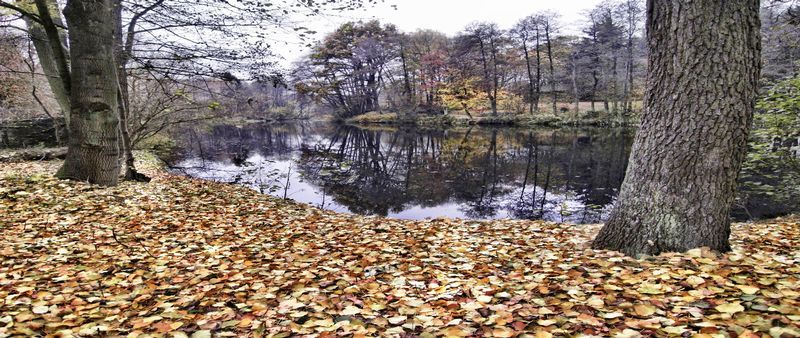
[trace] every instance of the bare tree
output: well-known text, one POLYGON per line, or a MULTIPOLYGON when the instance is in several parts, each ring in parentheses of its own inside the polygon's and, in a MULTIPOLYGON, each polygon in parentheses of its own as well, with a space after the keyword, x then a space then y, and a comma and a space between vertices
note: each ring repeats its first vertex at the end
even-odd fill
POLYGON ((623 87, 623 112, 628 115, 632 110, 631 93, 634 87, 635 48, 636 36, 640 30, 639 25, 641 21, 641 17, 643 12, 642 7, 641 0, 625 0, 619 5, 618 10, 624 19, 625 47, 625 70, 626 80, 623 87))
POLYGON ((514 27, 511 32, 521 44, 525 61, 528 86, 529 113, 532 114, 538 109, 540 91, 541 65, 539 51, 540 46, 539 21, 537 16, 531 15, 520 20, 514 27), (535 58, 531 55, 532 51, 531 49, 535 50, 536 54, 535 58), (534 76, 534 67, 532 62, 536 63, 534 76))
POLYGON ((492 115, 498 116, 498 93, 500 85, 500 72, 501 64, 505 62, 502 58, 503 51, 506 47, 508 42, 505 36, 505 32, 498 28, 497 24, 485 23, 478 23, 468 26, 463 35, 461 40, 465 43, 466 48, 476 53, 483 72, 482 86, 490 102, 492 115))
POLYGON ((544 34, 546 48, 549 68, 549 76, 548 80, 550 87, 552 98, 552 113, 557 114, 557 96, 554 59, 553 56, 553 46, 554 42, 553 35, 557 32, 558 28, 556 24, 558 16, 555 12, 546 11, 536 15, 539 19, 538 21, 544 34))

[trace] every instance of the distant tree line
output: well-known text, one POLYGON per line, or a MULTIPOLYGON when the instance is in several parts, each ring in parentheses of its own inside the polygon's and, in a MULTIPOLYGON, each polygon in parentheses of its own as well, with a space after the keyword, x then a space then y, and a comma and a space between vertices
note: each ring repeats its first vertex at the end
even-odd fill
POLYGON ((452 38, 436 31, 424 30, 409 33, 401 32, 393 25, 384 25, 376 21, 346 23, 313 47, 312 52, 295 66, 293 77, 295 89, 312 96, 340 117, 349 117, 372 111, 387 110, 409 114, 441 114, 447 111, 460 111, 468 115, 485 112, 493 114, 546 111, 556 114, 566 111, 580 111, 580 102, 589 102, 585 110, 600 111, 621 115, 630 114, 634 109, 633 102, 641 98, 645 51, 642 40, 643 18, 643 2, 638 0, 619 0, 602 3, 587 13, 587 23, 579 36, 564 34, 558 14, 546 10, 523 18, 512 29, 504 30, 494 23, 475 22, 452 38))
MULTIPOLYGON (((374 111, 390 111, 408 115, 459 112, 469 115, 484 113, 495 115, 506 113, 553 113, 601 112, 620 117, 630 116, 637 110, 644 93, 644 78, 647 60, 644 39, 644 2, 639 0, 613 0, 603 2, 587 12, 579 34, 568 34, 558 14, 545 10, 523 18, 507 31, 490 22, 475 22, 454 36, 431 30, 401 32, 395 26, 374 21, 346 23, 312 47, 312 51, 293 68, 289 82, 295 91, 313 99, 321 110, 346 118, 374 111)), ((764 67, 762 81, 765 85, 796 75, 800 53, 800 28, 794 3, 764 2, 761 11, 764 67)))

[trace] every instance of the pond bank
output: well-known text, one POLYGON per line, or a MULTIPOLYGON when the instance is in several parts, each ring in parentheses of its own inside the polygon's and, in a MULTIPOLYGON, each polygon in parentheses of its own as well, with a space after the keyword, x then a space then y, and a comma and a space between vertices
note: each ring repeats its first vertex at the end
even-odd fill
POLYGON ((599 116, 599 114, 584 114, 580 116, 572 116, 568 113, 561 115, 538 113, 534 115, 522 114, 503 114, 496 116, 485 115, 473 117, 455 114, 447 115, 421 115, 411 116, 394 113, 381 113, 373 112, 346 119, 344 122, 355 125, 410 125, 426 127, 443 127, 476 125, 497 126, 532 127, 638 127, 638 117, 624 118, 609 116, 599 116))
POLYGON ((734 224, 732 236, 733 252, 720 256, 700 250, 636 260, 615 253, 588 249, 587 244, 600 226, 580 226, 534 221, 472 221, 445 219, 409 221, 338 214, 263 195, 247 188, 169 175, 160 170, 151 157, 137 166, 154 179, 148 184, 126 182, 111 189, 51 178, 59 161, 0 163, 0 209, 6 210, 0 234, 0 298, 0 335, 83 335, 140 336, 145 334, 270 336, 286 337, 292 334, 375 336, 482 336, 509 337, 525 333, 540 337, 563 336, 572 333, 624 337, 682 335, 795 336, 800 334, 800 260, 797 217, 750 224, 734 224))

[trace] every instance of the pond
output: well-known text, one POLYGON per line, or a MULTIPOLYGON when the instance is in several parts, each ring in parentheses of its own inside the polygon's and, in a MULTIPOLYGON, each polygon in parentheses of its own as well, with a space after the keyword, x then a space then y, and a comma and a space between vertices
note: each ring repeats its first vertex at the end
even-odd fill
MULTIPOLYGON (((177 143, 177 149, 165 159, 173 172, 193 177, 246 186, 259 191, 339 212, 413 219, 444 217, 476 219, 513 218, 518 219, 538 219, 575 223, 597 223, 606 219, 614 202, 623 179, 635 130, 630 129, 586 128, 533 129, 472 127, 443 130, 422 130, 410 128, 367 128, 321 123, 276 124, 251 124, 243 126, 223 125, 201 128, 184 128, 173 133, 177 143)), ((746 213, 739 209, 735 214, 740 217, 746 213)))

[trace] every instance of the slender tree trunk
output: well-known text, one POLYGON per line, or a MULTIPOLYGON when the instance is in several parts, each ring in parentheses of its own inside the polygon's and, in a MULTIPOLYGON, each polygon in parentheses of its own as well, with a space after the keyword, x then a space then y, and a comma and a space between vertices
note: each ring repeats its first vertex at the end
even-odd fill
POLYGON ((554 71, 553 56, 552 51, 552 41, 550 37, 550 24, 551 23, 547 22, 545 28, 545 36, 547 47, 547 51, 549 63, 549 79, 551 91, 552 99, 552 109, 554 116, 557 112, 557 97, 555 80, 554 71))
POLYGON ((620 96, 618 84, 619 79, 618 78, 618 58, 615 51, 612 60, 612 68, 613 90, 612 101, 613 113, 617 116, 619 113, 619 106, 620 96))
POLYGON ((524 55, 526 63, 527 73, 529 84, 528 89, 529 101, 529 113, 532 115, 538 107, 534 107, 536 106, 538 100, 534 100, 535 90, 534 85, 534 78, 530 56, 530 52, 527 46, 527 36, 523 36, 523 47, 524 55))
POLYGON ((601 63, 600 70, 600 76, 601 85, 603 96, 603 100, 604 110, 606 113, 610 113, 609 99, 610 93, 609 84, 608 73, 604 66, 601 63))
POLYGON ((55 57, 52 52, 49 41, 41 25, 26 18, 26 24, 39 60, 42 70, 46 77, 49 85, 54 96, 65 119, 65 123, 69 126, 69 115, 70 109, 69 94, 60 77, 56 64, 55 57))
POLYGON ((71 83, 70 76, 69 54, 67 51, 66 41, 64 40, 63 36, 58 30, 57 24, 60 24, 60 16, 56 15, 54 19, 52 12, 58 13, 58 4, 56 1, 40 0, 35 0, 36 5, 40 20, 42 23, 42 27, 49 41, 49 45, 53 53, 59 76, 67 93, 70 92, 71 83))
POLYGON ((404 86, 404 94, 406 101, 406 109, 410 109, 409 114, 412 116, 416 116, 416 104, 417 104, 414 91, 412 89, 406 54, 405 47, 403 40, 401 38, 400 45, 400 55, 403 74, 404 86))
POLYGON ((625 109, 627 114, 632 113, 633 109, 632 100, 634 88, 634 36, 637 29, 637 19, 639 15, 639 8, 635 0, 628 0, 626 3, 626 9, 628 22, 627 51, 627 88, 625 101, 626 103, 625 109))
MULTIPOLYGON (((133 144, 131 140, 128 123, 128 118, 130 111, 130 105, 127 72, 127 63, 130 57, 129 50, 123 42, 122 26, 122 5, 120 0, 112 0, 114 8, 114 18, 115 34, 114 38, 115 44, 115 57, 117 69, 118 91, 118 104, 120 132, 120 146, 122 158, 124 166, 124 177, 126 180, 146 182, 150 180, 148 177, 138 172, 135 167, 135 159, 132 153, 133 144)), ((128 38, 132 39, 134 35, 128 34, 128 38)), ((128 41, 131 45, 134 41, 128 41)))
POLYGON ((683 251, 699 247, 707 247, 719 251, 729 251, 730 211, 736 189, 737 176, 746 152, 746 144, 753 114, 760 69, 760 41, 759 0, 718 1, 714 0, 681 1, 649 0, 647 6, 647 38, 649 50, 648 85, 641 125, 634 142, 630 163, 617 203, 610 218, 593 243, 593 248, 617 250, 630 255, 652 255, 669 251, 683 251))
POLYGON ((118 135, 119 131, 118 106, 118 86, 114 53, 114 36, 113 5, 111 0, 69 0, 64 11, 69 27, 69 34, 71 61, 71 103, 72 115, 68 151, 64 165, 58 173, 58 177, 86 181, 91 183, 109 186, 117 185, 119 177, 119 154, 118 135))
POLYGON ((520 201, 522 201, 524 196, 525 190, 527 186, 530 170, 532 159, 532 147, 533 133, 529 132, 528 136, 527 147, 528 152, 527 155, 527 160, 525 173, 523 181, 522 188, 520 194, 520 201))
POLYGON ((492 81, 493 81, 492 88, 492 107, 493 115, 497 116, 498 112, 498 108, 497 104, 499 85, 499 76, 497 54, 497 48, 493 37, 490 43, 491 53, 491 59, 493 68, 492 81))
MULTIPOLYGON (((595 51, 593 55, 592 75, 593 83, 591 91, 591 109, 593 113, 597 112, 595 103, 596 101, 597 90, 599 85, 599 79, 598 74, 597 67, 602 67, 600 61, 599 52, 595 51)), ((598 46, 598 42, 596 29, 592 29, 592 46, 598 46)), ((592 22, 592 27, 596 27, 596 24, 594 15, 590 15, 592 22)))
POLYGON ((629 65, 626 59, 625 68, 625 80, 623 84, 622 105, 622 111, 623 115, 627 114, 628 112, 629 90, 629 84, 627 80, 629 71, 629 65))
POLYGON ((534 102, 537 110, 540 108, 538 107, 541 94, 541 51, 540 36, 540 32, 537 23, 536 34, 535 32, 536 38, 536 82, 535 97, 534 102))
POLYGON ((577 117, 579 113, 579 95, 577 79, 577 59, 573 53, 572 58, 572 82, 574 98, 574 111, 577 117))
POLYGON ((629 33, 626 49, 626 63, 625 67, 626 73, 625 72, 626 77, 624 85, 623 96, 623 113, 626 114, 630 113, 631 109, 630 110, 631 93, 633 90, 633 35, 629 33))
POLYGON ((485 49, 485 44, 482 39, 480 36, 480 52, 481 58, 484 74, 484 83, 489 82, 489 86, 486 86, 485 90, 490 101, 491 108, 493 116, 497 116, 497 104, 496 97, 494 94, 495 91, 492 85, 495 79, 493 76, 497 76, 491 74, 489 69, 488 60, 485 49))

